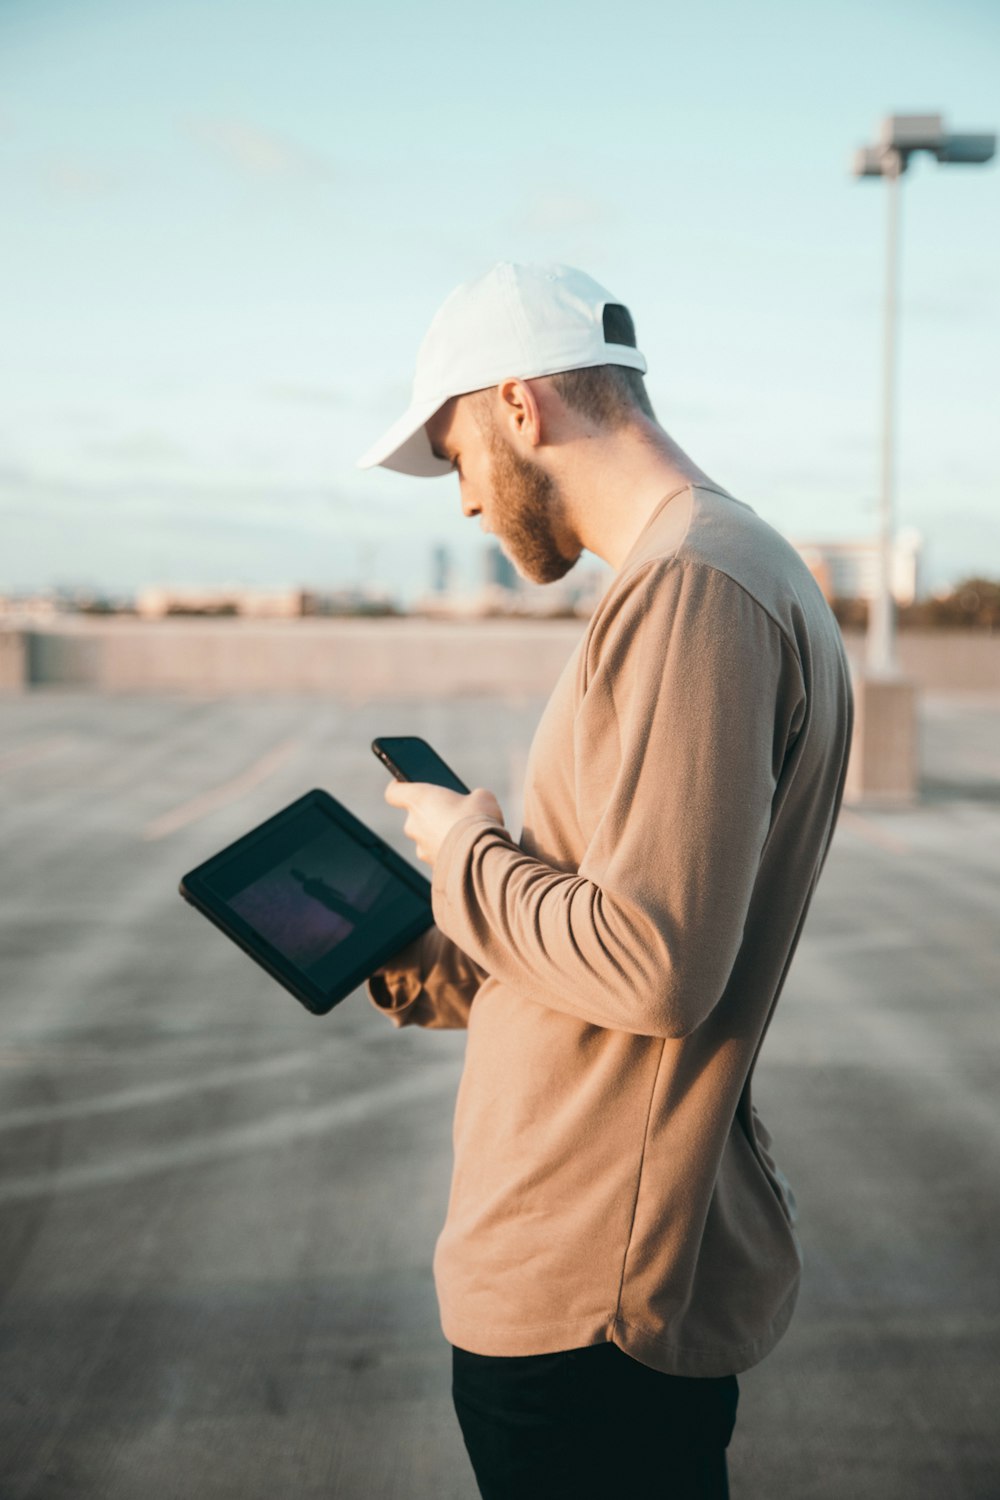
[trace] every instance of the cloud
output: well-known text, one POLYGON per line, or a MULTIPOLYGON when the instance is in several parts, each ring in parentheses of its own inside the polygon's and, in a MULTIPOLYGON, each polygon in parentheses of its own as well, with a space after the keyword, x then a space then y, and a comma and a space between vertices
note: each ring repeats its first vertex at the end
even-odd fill
POLYGON ((257 179, 331 181, 334 176, 333 164, 320 154, 312 152, 291 141, 279 137, 244 119, 230 117, 193 119, 185 122, 185 128, 193 138, 244 174, 257 179))
POLYGON ((980 280, 966 282, 963 286, 935 292, 922 291, 915 294, 902 295, 902 319, 914 319, 927 323, 958 324, 977 324, 993 310, 995 300, 992 287, 988 287, 980 280))
POLYGON ((529 198, 523 208, 518 221, 518 228, 529 232, 562 234, 601 226, 609 222, 610 215, 604 202, 592 196, 562 191, 539 191, 529 198))
POLYGON ((969 576, 1000 577, 1000 537, 994 515, 955 506, 946 502, 935 510, 922 506, 916 506, 906 518, 925 538, 926 548, 922 563, 922 571, 926 584, 932 588, 950 584, 969 576))
POLYGON ((115 177, 80 157, 64 156, 49 161, 43 170, 45 178, 51 187, 65 195, 89 199, 104 196, 115 184, 115 177))
MULTIPOLYGON (((904 329, 909 322, 932 325, 977 326, 994 313, 996 302, 995 290, 983 277, 968 277, 963 284, 937 291, 909 291, 904 282, 899 294, 899 310, 904 329)), ((884 313, 884 296, 875 289, 844 298, 843 303, 844 310, 860 324, 874 326, 884 313)))
POLYGON ((365 393, 366 397, 365 404, 377 417, 382 416, 387 421, 395 419, 408 409, 412 398, 412 386, 409 381, 393 380, 385 382, 365 393))
POLYGON ((237 577, 264 585, 299 581, 342 582, 358 571, 359 549, 372 548, 400 589, 410 587, 427 543, 427 507, 413 501, 417 480, 405 494, 387 495, 375 485, 285 481, 267 484, 248 479, 207 478, 202 482, 163 476, 144 482, 140 477, 99 483, 10 463, 0 466, 0 591, 40 588, 68 580, 125 592, 152 578, 207 582, 237 577))
POLYGON ((96 457, 123 464, 175 464, 189 462, 190 456, 184 448, 166 435, 152 431, 142 431, 117 439, 104 439, 88 441, 84 446, 86 452, 96 457))
POLYGON ((340 388, 313 386, 304 383, 285 382, 271 384, 264 388, 263 394, 270 399, 285 403, 327 408, 340 408, 351 404, 351 397, 340 388))
POLYGON ((392 517, 394 525, 413 517, 414 508, 407 496, 396 499, 369 490, 350 494, 332 485, 277 480, 272 483, 220 479, 201 482, 183 477, 144 476, 140 473, 109 481, 86 481, 9 464, 0 465, 0 524, 14 517, 31 516, 57 524, 64 520, 85 521, 98 526, 162 524, 185 528, 195 519, 199 528, 210 527, 240 531, 264 531, 269 529, 335 531, 353 523, 359 531, 371 530, 392 517))

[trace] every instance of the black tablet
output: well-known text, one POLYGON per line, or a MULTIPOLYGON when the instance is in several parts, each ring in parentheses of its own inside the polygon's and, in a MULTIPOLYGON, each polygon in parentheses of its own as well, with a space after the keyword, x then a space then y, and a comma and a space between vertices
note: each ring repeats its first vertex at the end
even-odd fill
POLYGON ((312 790, 182 877, 179 892, 315 1014, 325 1014, 405 944, 433 924, 430 882, 328 793, 312 790))

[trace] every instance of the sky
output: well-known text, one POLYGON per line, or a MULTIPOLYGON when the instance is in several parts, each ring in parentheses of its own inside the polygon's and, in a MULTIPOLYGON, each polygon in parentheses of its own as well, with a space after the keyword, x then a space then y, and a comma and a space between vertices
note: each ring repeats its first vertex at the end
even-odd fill
MULTIPOLYGON (((585 269, 632 309, 658 419, 700 467, 787 535, 805 541, 873 535, 879 489, 886 184, 852 177, 851 159, 889 113, 941 112, 952 131, 1000 131, 1000 9, 992 0, 804 5, 798 0, 621 3, 431 0, 420 6, 366 0, 0 0, 0 592, 62 586, 121 592, 158 583, 339 587, 362 580, 410 597, 429 588, 431 547, 449 547, 461 582, 475 583, 484 542, 476 523, 461 516, 457 481, 357 470, 355 460, 407 407, 416 351, 436 308, 453 287, 501 260, 566 262, 585 269)), ((925 155, 914 158, 902 182, 897 521, 923 534, 926 582, 938 587, 974 573, 1000 577, 1000 170, 940 165, 925 155)))

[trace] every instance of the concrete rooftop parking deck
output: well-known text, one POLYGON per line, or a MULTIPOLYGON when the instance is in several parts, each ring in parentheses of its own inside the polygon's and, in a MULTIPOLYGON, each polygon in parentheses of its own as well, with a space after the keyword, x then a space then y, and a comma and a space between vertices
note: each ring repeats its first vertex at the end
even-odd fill
MULTIPOLYGON (((317 698, 112 698, 53 689, 4 700, 0 751, 0 1497, 13 1500, 473 1500, 476 1490, 450 1405, 448 1351, 438 1327, 430 1264, 448 1188, 451 1113, 465 1036, 392 1029, 358 993, 324 1019, 312 1017, 176 895, 179 875, 314 784, 327 787, 411 858, 369 743, 375 733, 424 734, 470 783, 492 787, 517 828, 519 784, 540 698, 339 703, 317 698)), ((1000 1110, 1000 696, 924 700, 922 804, 908 812, 846 811, 756 1074, 755 1098, 798 1199, 807 1267, 793 1326, 772 1356, 744 1375, 730 1465, 733 1500, 996 1500, 1000 1493, 1000 1110)))

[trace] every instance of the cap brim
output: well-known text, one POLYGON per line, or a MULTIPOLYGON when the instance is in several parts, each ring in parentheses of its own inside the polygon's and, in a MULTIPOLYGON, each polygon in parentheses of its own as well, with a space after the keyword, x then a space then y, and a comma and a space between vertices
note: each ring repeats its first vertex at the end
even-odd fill
POLYGON ((434 477, 453 472, 451 463, 438 457, 433 453, 424 425, 445 402, 441 398, 426 402, 414 403, 356 463, 359 468, 383 467, 419 477, 434 477))

